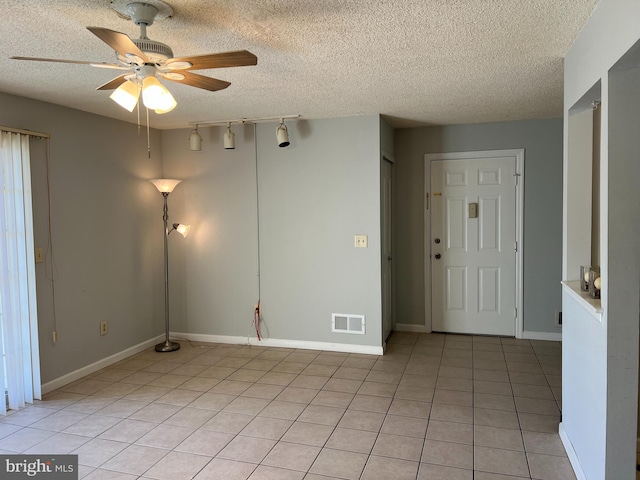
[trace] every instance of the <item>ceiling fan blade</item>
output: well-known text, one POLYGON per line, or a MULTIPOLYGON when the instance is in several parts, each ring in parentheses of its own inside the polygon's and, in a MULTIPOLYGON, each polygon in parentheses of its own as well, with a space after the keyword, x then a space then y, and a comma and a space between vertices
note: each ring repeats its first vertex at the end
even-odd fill
POLYGON ((105 62, 100 62, 78 61, 74 60, 54 59, 45 58, 31 57, 11 56, 10 59, 31 61, 48 62, 89 65, 95 67, 103 68, 124 69, 130 69, 127 67, 123 67, 119 65, 105 62))
POLYGON ((101 27, 87 27, 87 29, 123 56, 127 57, 127 54, 136 56, 142 59, 146 63, 150 61, 146 55, 140 50, 126 34, 101 27))
POLYGON ((114 90, 126 81, 127 81, 127 78, 128 74, 123 74, 96 88, 98 89, 95 90, 114 90))
POLYGON ((174 66, 176 70, 190 70, 231 67, 257 65, 257 57, 253 54, 245 50, 230 52, 213 54, 209 54, 169 59, 166 63, 166 67, 171 68, 173 63, 180 62, 187 62, 191 64, 191 67, 183 68, 179 65, 174 66))
POLYGON ((187 85, 211 91, 218 91, 226 88, 231 84, 228 82, 184 71, 178 72, 169 72, 161 75, 168 80, 187 85))

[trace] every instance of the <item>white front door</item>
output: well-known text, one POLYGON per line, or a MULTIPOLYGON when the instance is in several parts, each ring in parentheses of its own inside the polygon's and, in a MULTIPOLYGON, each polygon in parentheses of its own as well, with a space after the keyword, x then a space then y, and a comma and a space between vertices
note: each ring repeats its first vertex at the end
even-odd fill
POLYGON ((431 161, 431 240, 432 330, 437 331, 459 333, 501 335, 513 336, 516 332, 516 209, 516 157, 492 157, 431 161))

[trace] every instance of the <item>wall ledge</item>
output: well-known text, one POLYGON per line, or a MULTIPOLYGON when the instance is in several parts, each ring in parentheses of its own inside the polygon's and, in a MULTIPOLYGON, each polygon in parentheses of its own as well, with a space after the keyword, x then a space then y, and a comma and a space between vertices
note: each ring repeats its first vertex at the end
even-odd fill
POLYGON ((577 281, 562 281, 563 291, 565 292, 601 323, 603 311, 600 299, 593 299, 587 293, 580 290, 580 282, 576 280, 577 281))
POLYGON ((194 341, 212 343, 216 343, 273 347, 291 348, 351 353, 378 355, 383 355, 383 346, 376 346, 308 341, 284 339, 263 338, 260 342, 254 337, 248 337, 185 333, 171 332, 171 338, 177 340, 184 339, 188 341, 194 341))

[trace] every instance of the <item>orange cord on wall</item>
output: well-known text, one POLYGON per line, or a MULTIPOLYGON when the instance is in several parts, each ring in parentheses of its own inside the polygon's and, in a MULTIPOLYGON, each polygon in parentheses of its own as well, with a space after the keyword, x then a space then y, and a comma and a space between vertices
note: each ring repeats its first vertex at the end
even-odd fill
POLYGON ((258 303, 254 311, 254 325, 256 332, 258 340, 259 341, 261 341, 260 327, 261 315, 261 310, 260 301, 258 301, 258 303))

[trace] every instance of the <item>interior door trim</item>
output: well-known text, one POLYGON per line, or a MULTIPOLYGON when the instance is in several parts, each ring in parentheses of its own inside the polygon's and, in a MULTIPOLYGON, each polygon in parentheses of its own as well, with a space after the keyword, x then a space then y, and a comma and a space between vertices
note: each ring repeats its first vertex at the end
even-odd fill
POLYGON ((432 332, 431 297, 432 293, 431 280, 431 213, 429 209, 430 205, 431 162, 437 160, 475 159, 505 157, 515 157, 516 163, 516 240, 517 244, 515 272, 516 290, 515 334, 516 338, 522 338, 524 329, 523 318, 523 253, 524 249, 523 234, 524 204, 524 149, 509 149, 505 150, 496 150, 424 154, 424 163, 423 220, 424 230, 424 273, 425 307, 424 332, 432 332))

